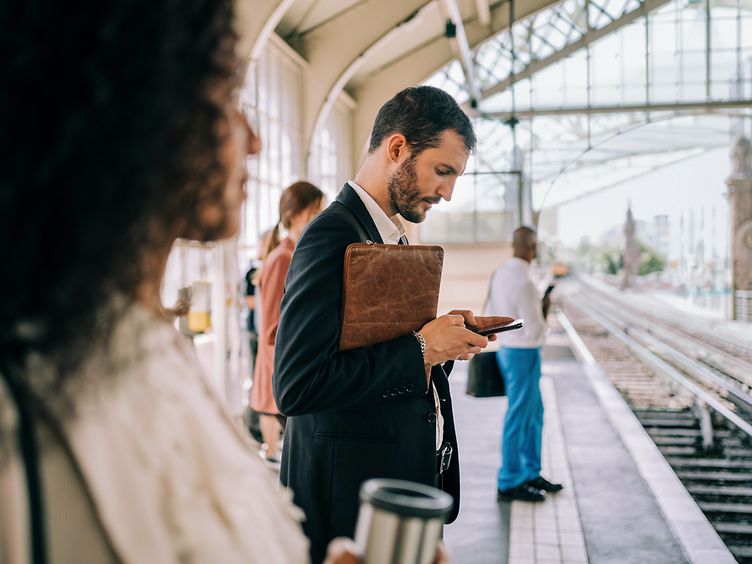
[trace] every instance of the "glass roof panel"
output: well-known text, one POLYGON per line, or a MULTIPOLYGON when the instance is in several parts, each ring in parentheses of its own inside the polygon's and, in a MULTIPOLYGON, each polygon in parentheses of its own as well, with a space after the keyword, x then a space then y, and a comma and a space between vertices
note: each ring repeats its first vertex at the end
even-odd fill
MULTIPOLYGON (((501 210, 510 203, 510 183, 519 181, 512 172, 514 146, 521 155, 523 170, 532 185, 535 208, 577 197, 586 192, 603 189, 712 149, 729 146, 741 116, 746 116, 748 127, 752 122, 752 109, 745 107, 709 112, 662 106, 651 108, 652 103, 705 102, 709 91, 712 100, 752 99, 752 0, 711 0, 711 83, 706 85, 706 14, 704 4, 683 0, 671 0, 651 12, 648 20, 638 12, 641 0, 565 0, 516 23, 512 34, 505 30, 476 49, 477 70, 485 95, 474 118, 479 147, 466 174, 458 182, 453 201, 436 209, 442 213, 455 211, 477 214, 479 209, 501 210), (588 6, 591 30, 616 22, 616 29, 586 47, 558 55, 562 49, 584 38, 588 6), (510 80, 512 40, 517 61, 514 80, 510 80), (513 133, 506 121, 513 113, 519 121, 513 133), (629 104, 628 111, 618 109, 629 104)), ((460 93, 459 100, 467 99, 461 69, 456 61, 432 77, 432 84, 460 93)))
POLYGON ((454 60, 424 82, 424 84, 441 88, 446 91, 456 99, 461 104, 469 98, 465 81, 459 61, 454 60))

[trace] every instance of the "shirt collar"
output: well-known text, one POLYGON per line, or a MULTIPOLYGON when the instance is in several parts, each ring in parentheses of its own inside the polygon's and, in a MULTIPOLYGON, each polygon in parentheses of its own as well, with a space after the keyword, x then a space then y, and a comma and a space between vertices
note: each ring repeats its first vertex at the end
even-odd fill
POLYGON ((397 244, 399 240, 406 232, 405 226, 397 214, 390 217, 385 213, 371 195, 353 181, 351 180, 347 182, 353 189, 363 202, 373 221, 384 243, 389 244, 397 244))

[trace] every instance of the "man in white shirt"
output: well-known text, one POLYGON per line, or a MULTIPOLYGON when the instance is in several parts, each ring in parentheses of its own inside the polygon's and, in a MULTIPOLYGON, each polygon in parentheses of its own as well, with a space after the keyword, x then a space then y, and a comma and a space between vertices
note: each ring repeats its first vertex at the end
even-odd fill
POLYGON ((504 500, 544 501, 546 492, 556 492, 562 489, 561 484, 554 484, 540 476, 541 464, 541 444, 543 420, 543 407, 539 385, 541 370, 541 348, 544 342, 546 330, 546 319, 550 304, 548 296, 541 300, 530 276, 530 264, 537 255, 537 238, 534 229, 523 226, 515 230, 513 236, 513 257, 494 272, 491 281, 486 313, 524 318, 525 324, 523 329, 502 334, 496 359, 504 376, 508 405, 504 422, 502 442, 502 465, 498 474, 498 498, 504 500))

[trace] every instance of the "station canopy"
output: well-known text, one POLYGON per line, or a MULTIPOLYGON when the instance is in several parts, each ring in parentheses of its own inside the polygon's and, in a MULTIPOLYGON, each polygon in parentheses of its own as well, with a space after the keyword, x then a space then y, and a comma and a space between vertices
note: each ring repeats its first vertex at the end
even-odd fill
MULTIPOLYGON (((752 100, 752 0, 523 0, 495 2, 490 0, 404 0, 396 3, 367 0, 300 0, 286 2, 275 31, 310 63, 306 102, 306 137, 310 137, 323 120, 334 97, 344 91, 354 100, 354 139, 357 149, 364 146, 376 110, 391 94, 408 85, 422 82, 449 90, 473 118, 479 138, 479 147, 460 183, 472 184, 472 190, 458 190, 453 202, 436 210, 457 213, 502 210, 510 206, 509 176, 522 172, 530 186, 533 207, 556 204, 717 148, 730 147, 735 136, 750 129, 752 100)), ((364 153, 356 151, 354 162, 364 153)))

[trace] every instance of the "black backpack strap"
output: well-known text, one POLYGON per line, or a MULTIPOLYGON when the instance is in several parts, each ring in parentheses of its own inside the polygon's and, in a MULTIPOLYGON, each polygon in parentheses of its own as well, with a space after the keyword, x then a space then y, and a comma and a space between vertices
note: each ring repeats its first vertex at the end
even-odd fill
POLYGON ((0 374, 6 383, 17 409, 18 419, 18 440, 25 471, 29 509, 31 549, 31 564, 47 564, 48 558, 46 540, 44 503, 43 496, 39 453, 32 411, 20 386, 5 370, 0 370, 0 374))

